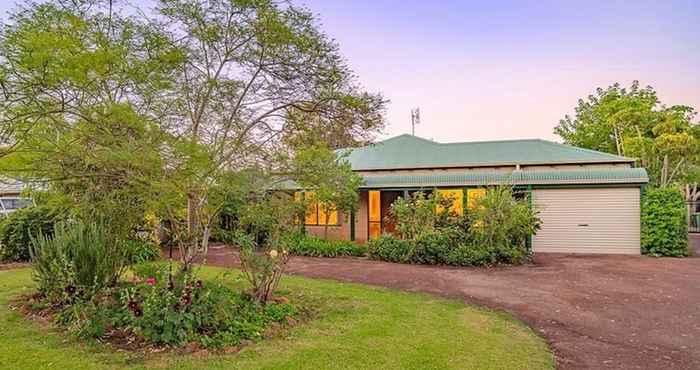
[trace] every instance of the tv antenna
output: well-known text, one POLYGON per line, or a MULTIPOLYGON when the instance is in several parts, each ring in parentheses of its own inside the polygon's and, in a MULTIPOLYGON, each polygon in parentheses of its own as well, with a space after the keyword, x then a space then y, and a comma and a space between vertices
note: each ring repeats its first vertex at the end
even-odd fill
POLYGON ((415 126, 419 124, 420 124, 420 110, 419 108, 415 108, 411 110, 411 119, 412 131, 412 135, 415 136, 415 126))

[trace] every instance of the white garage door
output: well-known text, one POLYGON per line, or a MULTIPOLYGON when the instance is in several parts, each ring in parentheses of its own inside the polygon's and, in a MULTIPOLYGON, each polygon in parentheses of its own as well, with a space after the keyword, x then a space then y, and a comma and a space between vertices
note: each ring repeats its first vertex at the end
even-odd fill
POLYGON ((640 254, 640 188, 591 188, 589 189, 538 189, 533 191, 533 200, 542 222, 541 228, 532 239, 533 252, 593 253, 640 254))

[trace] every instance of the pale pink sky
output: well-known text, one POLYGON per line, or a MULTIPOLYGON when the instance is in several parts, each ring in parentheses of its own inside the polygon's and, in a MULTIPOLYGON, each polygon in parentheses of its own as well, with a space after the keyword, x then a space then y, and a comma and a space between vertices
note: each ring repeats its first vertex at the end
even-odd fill
POLYGON ((410 132, 410 108, 421 107, 422 123, 416 130, 417 135, 442 141, 461 141, 518 138, 539 138, 558 140, 551 130, 565 114, 572 113, 578 99, 617 81, 626 85, 635 80, 654 86, 665 104, 685 104, 700 108, 700 1, 647 2, 595 1, 506 1, 484 2, 452 1, 351 1, 301 0, 321 19, 323 30, 339 42, 342 51, 366 88, 372 91, 381 91, 391 102, 388 108, 388 126, 384 137, 410 132))

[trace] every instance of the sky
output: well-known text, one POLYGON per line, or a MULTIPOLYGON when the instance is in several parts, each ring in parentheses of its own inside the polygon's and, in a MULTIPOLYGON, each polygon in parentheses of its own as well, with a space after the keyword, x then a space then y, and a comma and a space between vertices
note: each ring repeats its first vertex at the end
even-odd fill
POLYGON ((420 107, 421 123, 416 129, 416 135, 444 142, 525 138, 558 139, 552 129, 564 115, 572 113, 579 99, 616 82, 629 85, 633 80, 655 87, 662 103, 691 105, 700 110, 700 1, 482 1, 478 2, 449 0, 432 1, 355 0, 351 1, 301 0, 320 18, 323 30, 338 41, 342 52, 366 89, 383 93, 390 102, 387 113, 388 125, 384 137, 411 132, 410 109, 420 107))
MULTIPOLYGON (((634 80, 654 87, 665 105, 682 104, 700 108, 700 0, 678 1, 568 1, 364 0, 291 0, 296 4, 305 6, 318 16, 321 29, 338 42, 342 53, 366 90, 381 93, 388 99, 387 126, 380 139, 411 132, 411 108, 421 108, 421 124, 416 127, 416 135, 444 142, 530 138, 540 138, 559 141, 552 129, 564 115, 573 113, 577 100, 617 82, 627 86, 634 80)), ((13 7, 13 0, 0 0, 0 14, 13 7)))

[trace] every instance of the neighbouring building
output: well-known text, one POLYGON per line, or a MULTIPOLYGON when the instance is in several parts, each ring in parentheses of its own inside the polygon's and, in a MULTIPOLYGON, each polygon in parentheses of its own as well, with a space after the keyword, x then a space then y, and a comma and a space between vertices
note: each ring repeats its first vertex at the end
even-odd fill
POLYGON ((394 226, 387 216, 393 200, 416 191, 437 191, 451 194, 456 201, 455 208, 468 213, 469 200, 480 196, 490 186, 501 184, 512 185, 528 196, 542 221, 541 230, 530 240, 533 252, 597 253, 640 254, 640 194, 642 186, 649 181, 645 169, 636 167, 634 159, 537 139, 452 143, 440 143, 409 135, 401 135, 370 145, 350 150, 348 157, 353 169, 364 178, 358 211, 349 215, 335 213, 325 216, 323 207, 313 206, 306 217, 305 226, 309 233, 322 235, 328 222, 328 237, 363 242, 394 230, 394 226))
POLYGON ((32 202, 29 200, 20 196, 24 186, 21 182, 4 178, 0 178, 0 216, 7 214, 17 209, 23 208, 32 202))

